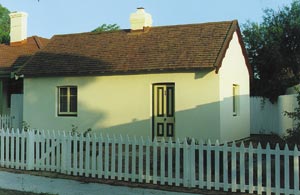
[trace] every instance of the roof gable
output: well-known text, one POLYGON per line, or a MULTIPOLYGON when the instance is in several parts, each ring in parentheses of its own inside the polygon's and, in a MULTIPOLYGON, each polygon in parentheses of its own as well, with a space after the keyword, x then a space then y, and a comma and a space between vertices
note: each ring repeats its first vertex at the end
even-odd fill
POLYGON ((173 26, 153 27, 140 31, 121 30, 114 32, 92 33, 85 33, 54 36, 46 47, 41 51, 36 53, 32 59, 20 70, 20 74, 24 74, 26 77, 35 76, 52 76, 85 75, 120 74, 132 73, 183 71, 188 71, 206 68, 217 68, 221 66, 221 63, 233 34, 238 28, 237 21, 229 21, 225 22, 220 22, 200 24, 180 25, 173 26))

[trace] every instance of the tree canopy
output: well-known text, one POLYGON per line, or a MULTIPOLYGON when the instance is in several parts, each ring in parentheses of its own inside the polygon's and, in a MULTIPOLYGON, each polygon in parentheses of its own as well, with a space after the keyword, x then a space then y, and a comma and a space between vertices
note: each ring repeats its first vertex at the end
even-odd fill
POLYGON ((294 0, 290 6, 284 6, 277 11, 270 9, 265 9, 262 23, 247 22, 242 27, 243 36, 250 63, 253 69, 253 80, 251 84, 251 95, 267 97, 273 102, 276 101, 278 96, 284 94, 286 89, 287 88, 294 85, 299 82, 300 70, 300 0, 294 0))
POLYGON ((9 35, 10 31, 10 20, 9 15, 10 11, 7 8, 3 7, 0 3, 0 44, 3 43, 9 43, 9 39, 10 39, 9 35))
POLYGON ((90 32, 101 32, 116 31, 120 29, 120 27, 116 24, 102 24, 102 25, 98 27, 92 31, 90 32))

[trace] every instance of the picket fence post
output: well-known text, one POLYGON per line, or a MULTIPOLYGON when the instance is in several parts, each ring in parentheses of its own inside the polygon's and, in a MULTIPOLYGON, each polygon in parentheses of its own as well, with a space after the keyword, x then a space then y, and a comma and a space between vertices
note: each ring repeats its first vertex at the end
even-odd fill
POLYGON ((118 167, 117 178, 118 180, 122 180, 123 174, 122 170, 123 162, 122 164, 123 160, 123 139, 121 135, 119 135, 119 138, 117 142, 118 144, 118 167))
POLYGON ((181 163, 180 158, 180 142, 179 138, 177 138, 175 147, 175 157, 176 155, 175 164, 175 171, 176 169, 175 176, 176 179, 175 184, 176 186, 180 186, 180 161, 181 163))
POLYGON ((62 145, 61 152, 62 150, 61 157, 61 173, 70 174, 71 165, 70 161, 71 163, 71 137, 70 132, 68 135, 64 130, 62 134, 61 135, 62 145))
POLYGON ((278 155, 275 155, 275 193, 276 195, 280 195, 280 178, 281 180, 280 175, 280 153, 281 155, 279 145, 277 142, 275 149, 275 153, 278 155))
POLYGON ((219 140, 216 140, 215 145, 215 152, 214 154, 215 164, 214 168, 215 172, 214 171, 215 176, 214 180, 215 184, 214 186, 216 191, 217 190, 221 189, 220 188, 220 171, 219 173, 220 167, 220 147, 219 147, 220 145, 219 140))
POLYGON ((295 144, 293 154, 294 175, 294 192, 296 195, 299 191, 299 154, 297 146, 295 144))
POLYGON ((146 141, 146 183, 150 183, 150 145, 151 141, 149 136, 146 141))
POLYGON ((184 158, 183 161, 183 175, 184 177, 183 182, 183 186, 186 187, 190 187, 190 174, 191 176, 190 172, 191 168, 190 170, 190 148, 188 142, 187 144, 187 139, 185 139, 183 147, 183 154, 184 158))
POLYGON ((212 147, 210 139, 209 139, 207 143, 206 152, 206 186, 209 191, 211 189, 211 185, 212 181, 210 180, 212 179, 211 172, 212 174, 211 159, 212 147))
POLYGON ((62 136, 61 139, 62 140, 61 143, 62 143, 61 148, 61 173, 65 173, 66 169, 66 156, 63 154, 66 154, 66 139, 65 132, 64 132, 60 135, 62 136))
MULTIPOLYGON (((248 186, 250 195, 252 192, 253 194, 254 188, 253 181, 254 173, 253 175, 254 170, 253 163, 253 146, 251 141, 248 148, 249 153, 248 151, 248 164, 249 180, 249 184, 248 186)), ((275 171, 276 173, 276 170, 275 171)))
POLYGON ((189 167, 190 165, 189 172, 190 170, 189 177, 190 175, 189 186, 191 187, 195 187, 195 141, 193 137, 192 142, 189 149, 189 163, 190 161, 189 167))
POLYGON ((26 147, 27 145, 26 154, 27 170, 33 170, 34 168, 34 145, 35 139, 34 141, 35 135, 35 134, 33 130, 29 130, 27 133, 27 140, 26 147))
POLYGON ((161 185, 165 185, 165 141, 164 137, 163 137, 160 143, 160 159, 161 157, 160 164, 160 183, 161 185))
POLYGON ((284 194, 289 194, 289 187, 290 183, 289 170, 290 165, 289 162, 289 149, 287 144, 286 143, 284 150, 284 185, 285 187, 284 194))

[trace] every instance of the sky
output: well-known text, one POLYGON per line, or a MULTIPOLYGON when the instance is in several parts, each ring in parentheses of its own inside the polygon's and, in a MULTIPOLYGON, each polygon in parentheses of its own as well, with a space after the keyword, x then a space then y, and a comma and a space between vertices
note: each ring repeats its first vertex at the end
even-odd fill
POLYGON ((255 22, 262 22, 263 10, 269 8, 277 10, 284 5, 290 5, 293 0, 0 0, 0 4, 5 7, 10 11, 22 11, 28 13, 28 36, 36 35, 41 37, 50 38, 54 35, 59 34, 66 34, 88 32, 103 24, 118 24, 123 29, 130 29, 129 17, 131 13, 135 12, 137 7, 144 7, 146 12, 152 14, 153 26, 158 26, 199 23, 231 20, 238 19, 240 26, 248 21, 255 22))

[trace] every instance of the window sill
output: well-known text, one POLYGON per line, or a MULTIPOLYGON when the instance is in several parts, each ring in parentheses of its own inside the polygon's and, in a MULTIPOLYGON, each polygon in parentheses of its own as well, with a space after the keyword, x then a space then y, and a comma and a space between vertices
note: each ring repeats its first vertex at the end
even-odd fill
POLYGON ((59 114, 56 116, 61 117, 77 117, 77 114, 59 114))

